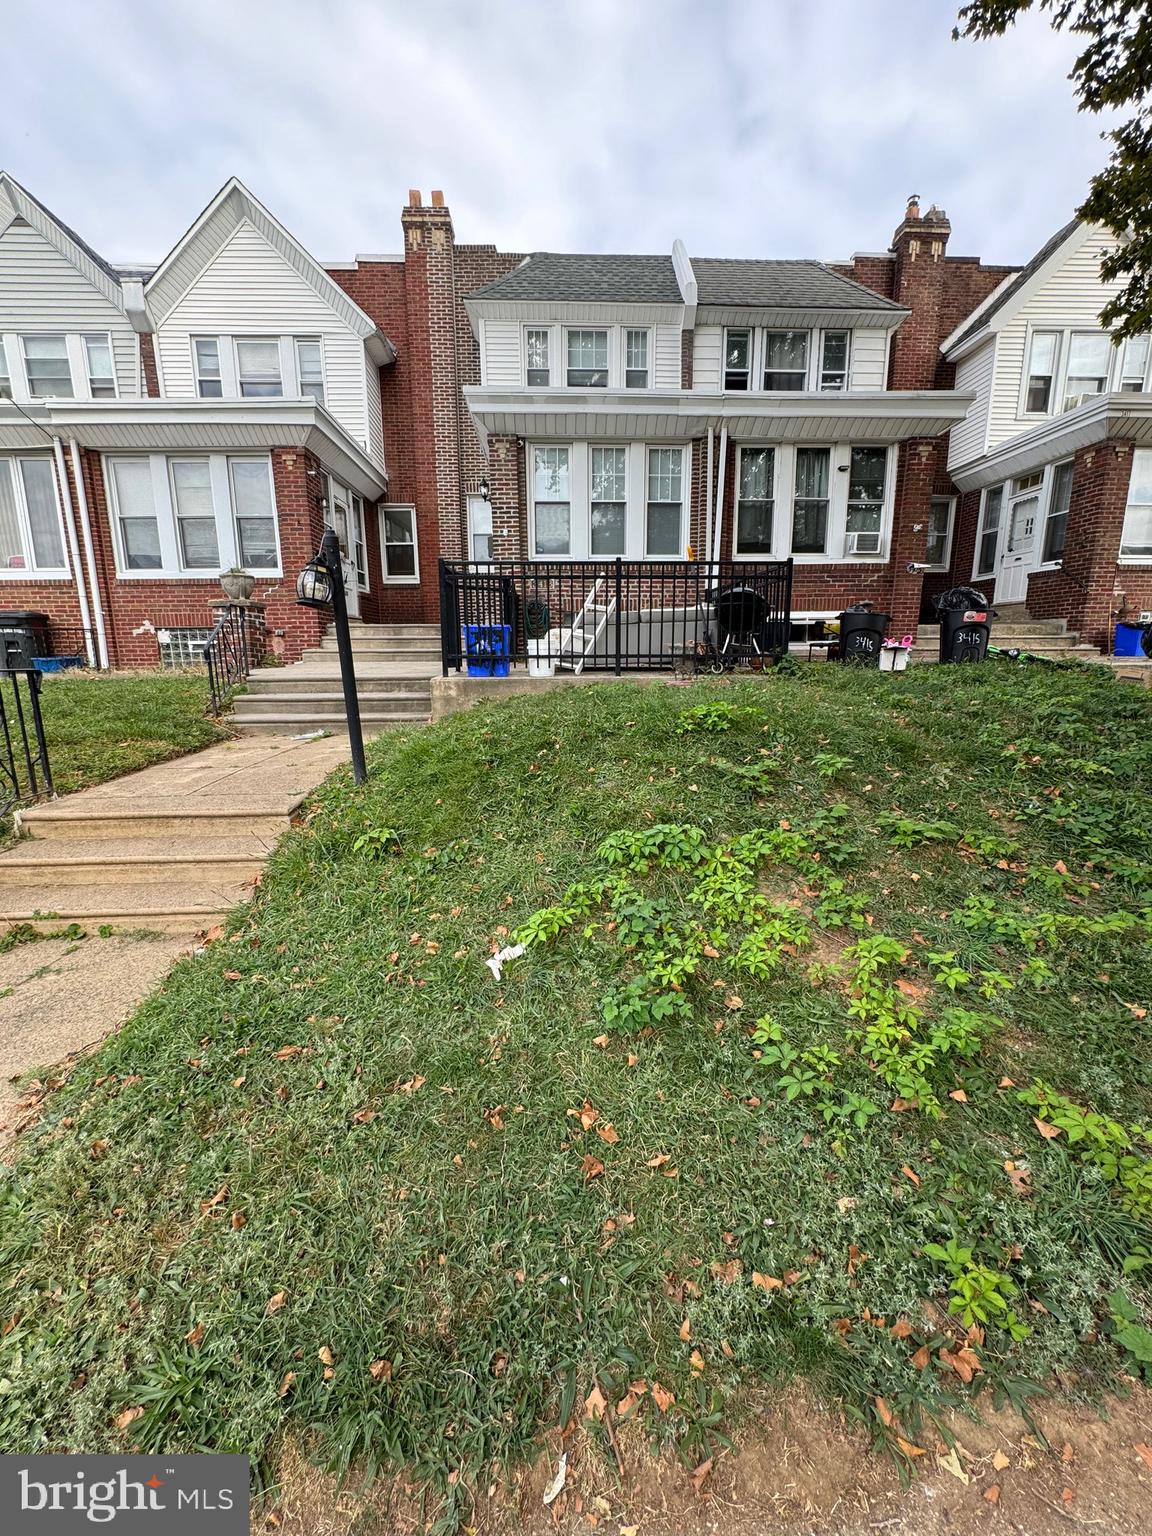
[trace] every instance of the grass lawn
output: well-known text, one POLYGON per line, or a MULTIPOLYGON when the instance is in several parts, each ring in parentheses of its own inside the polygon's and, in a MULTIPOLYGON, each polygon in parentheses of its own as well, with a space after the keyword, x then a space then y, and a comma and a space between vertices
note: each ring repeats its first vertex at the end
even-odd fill
POLYGON ((331 1462, 408 1467, 436 1489, 445 1526, 467 1516, 481 1468, 530 1454, 541 1430, 575 1418, 608 1450, 619 1418, 637 1416, 693 1464, 796 1379, 860 1415, 891 1454, 915 1461, 925 1417, 984 1391, 1019 1404, 1058 1378, 1090 1396, 1152 1365, 1152 1053, 1148 1048, 1152 718, 1149 697, 1100 673, 989 666, 882 675, 818 666, 733 685, 589 686, 487 709, 374 743, 364 790, 339 773, 316 795, 310 822, 284 842, 231 936, 178 966, 165 988, 57 1094, 0 1191, 0 1443, 13 1450, 244 1450, 269 1471, 289 1431, 331 1462), (496 982, 483 960, 519 936, 529 947, 496 982))

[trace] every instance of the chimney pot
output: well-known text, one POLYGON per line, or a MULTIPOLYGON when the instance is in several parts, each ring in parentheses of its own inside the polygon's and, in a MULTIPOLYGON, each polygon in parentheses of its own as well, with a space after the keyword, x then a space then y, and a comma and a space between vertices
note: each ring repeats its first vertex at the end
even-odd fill
POLYGON ((408 193, 408 206, 411 208, 420 208, 422 205, 422 200, 421 191, 414 189, 410 189, 408 193))
POLYGON ((906 220, 920 219, 920 205, 919 194, 911 194, 908 199, 905 217, 906 220))
POLYGON ((433 190, 431 193, 431 203, 433 207, 442 209, 445 206, 444 201, 444 195, 442 190, 433 190))

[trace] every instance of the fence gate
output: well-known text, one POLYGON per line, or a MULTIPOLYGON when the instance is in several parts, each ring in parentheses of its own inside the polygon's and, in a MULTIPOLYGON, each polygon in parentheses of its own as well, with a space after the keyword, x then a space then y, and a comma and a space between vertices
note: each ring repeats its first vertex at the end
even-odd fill
POLYGON ((48 749, 43 725, 40 697, 43 678, 31 658, 31 637, 23 631, 0 630, 0 817, 4 816, 18 803, 54 793, 48 749))

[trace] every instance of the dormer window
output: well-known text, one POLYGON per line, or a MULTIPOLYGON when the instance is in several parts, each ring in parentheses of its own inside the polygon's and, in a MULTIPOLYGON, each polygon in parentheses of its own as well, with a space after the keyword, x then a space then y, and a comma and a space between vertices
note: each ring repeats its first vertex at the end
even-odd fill
POLYGON ((628 389, 647 389, 649 381, 649 364, 648 360, 649 332, 644 329, 630 329, 626 331, 625 365, 625 384, 628 389))
POLYGON ((198 398, 222 398, 223 388, 220 363, 219 342, 216 337, 208 338, 194 338, 193 344, 198 398))
POLYGON ((567 387, 586 388, 606 388, 608 383, 608 330, 594 330, 580 329, 567 331, 567 387))
POLYGON ((764 390, 769 391, 799 391, 805 388, 807 379, 808 333, 801 331, 767 331, 765 337, 764 390))
POLYGON ((90 393, 93 399, 107 399, 116 397, 116 387, 110 343, 107 335, 84 335, 83 340, 84 353, 90 393))
POLYGON ((528 328, 526 335, 527 371, 527 386, 532 387, 549 387, 551 383, 550 368, 550 334, 548 328, 528 328))
POLYGON ((842 391, 847 389, 849 361, 849 332, 845 330, 823 332, 821 361, 820 384, 821 391, 842 391))
MULTIPOLYGON (((1130 338, 1125 342, 1119 385, 1120 390, 1124 392, 1142 392, 1145 388, 1148 369, 1150 336, 1144 335, 1130 338)), ((0 382, 0 393, 2 393, 2 382, 0 382)))
POLYGON ((68 355, 66 338, 61 335, 29 335, 22 338, 25 365, 30 396, 34 398, 70 398, 75 395, 68 355))
POLYGON ((301 394, 323 405, 324 397, 323 363, 321 341, 317 338, 296 338, 295 345, 298 377, 301 394))
POLYGON ((1112 345, 1109 337, 1101 333, 1074 333, 1070 339, 1069 359, 1063 406, 1064 411, 1073 410, 1088 399, 1107 390, 1112 353, 1112 345))
POLYGON ((283 393, 279 342, 274 339, 236 339, 237 373, 241 398, 281 397, 283 393))
POLYGON ((724 391, 747 391, 750 387, 751 359, 751 331, 747 329, 730 329, 725 332, 724 343, 724 391))

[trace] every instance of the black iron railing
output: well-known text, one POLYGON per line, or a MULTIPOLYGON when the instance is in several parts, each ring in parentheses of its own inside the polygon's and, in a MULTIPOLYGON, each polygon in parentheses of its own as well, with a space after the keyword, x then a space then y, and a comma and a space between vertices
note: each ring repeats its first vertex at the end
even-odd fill
POLYGON ((18 803, 54 793, 52 775, 40 704, 42 677, 36 669, 22 667, 12 670, 0 670, 0 819, 18 803))
POLYGON ((535 674, 594 671, 723 670, 739 666, 758 667, 786 652, 789 641, 792 561, 614 561, 546 561, 440 562, 440 604, 443 673, 463 668, 497 677, 522 664, 535 674))
POLYGON ((242 604, 230 604, 222 609, 205 645, 203 654, 208 673, 211 713, 218 716, 227 707, 234 689, 264 657, 265 629, 262 612, 258 615, 242 604))

